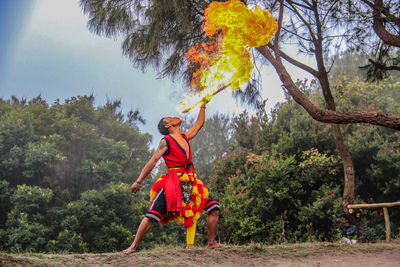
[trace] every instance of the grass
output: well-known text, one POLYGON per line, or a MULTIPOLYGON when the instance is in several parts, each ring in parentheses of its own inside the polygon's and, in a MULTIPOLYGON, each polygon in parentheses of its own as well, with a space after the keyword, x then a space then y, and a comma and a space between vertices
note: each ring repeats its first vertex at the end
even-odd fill
POLYGON ((202 247, 196 247, 190 250, 174 246, 167 246, 163 245, 150 250, 144 250, 127 256, 120 253, 82 254, 57 254, 35 253, 11 254, 0 251, 0 266, 90 266, 97 265, 126 266, 180 266, 196 264, 196 260, 201 259, 204 267, 208 264, 222 264, 229 260, 234 267, 238 260, 245 259, 244 265, 248 261, 262 257, 283 257, 288 258, 305 257, 311 255, 322 255, 342 253, 348 254, 365 253, 378 253, 383 251, 394 250, 400 252, 400 240, 395 240, 390 243, 375 243, 351 245, 334 243, 320 242, 290 244, 274 245, 267 245, 256 243, 241 246, 237 245, 230 245, 225 248, 214 250, 209 250, 202 247), (208 263, 204 261, 208 259, 208 263))

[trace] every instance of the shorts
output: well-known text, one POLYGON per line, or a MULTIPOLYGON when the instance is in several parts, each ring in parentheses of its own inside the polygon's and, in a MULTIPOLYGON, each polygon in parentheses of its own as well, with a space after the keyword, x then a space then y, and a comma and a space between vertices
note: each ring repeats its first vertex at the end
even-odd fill
MULTIPOLYGON (((154 199, 150 207, 145 216, 155 222, 159 222, 162 218, 167 212, 167 210, 166 197, 163 189, 162 188, 154 199)), ((220 210, 220 208, 219 203, 211 198, 209 198, 206 202, 204 206, 204 210, 209 214, 211 212, 216 209, 220 210)))

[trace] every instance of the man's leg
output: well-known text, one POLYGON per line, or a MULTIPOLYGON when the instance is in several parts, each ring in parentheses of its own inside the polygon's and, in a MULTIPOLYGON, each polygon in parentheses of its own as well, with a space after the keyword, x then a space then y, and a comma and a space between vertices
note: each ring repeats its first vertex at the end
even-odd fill
POLYGON ((219 209, 215 209, 208 213, 207 219, 208 235, 208 248, 211 249, 222 247, 226 246, 225 245, 217 243, 215 240, 215 237, 218 224, 219 214, 219 209))
POLYGON ((165 194, 162 188, 153 201, 150 207, 140 225, 137 231, 135 238, 133 242, 129 248, 123 251, 124 254, 128 254, 136 251, 141 240, 144 236, 151 228, 153 222, 159 222, 164 214, 166 213, 167 209, 165 194))
POLYGON ((134 240, 130 247, 122 251, 122 253, 127 254, 129 254, 136 251, 141 240, 151 227, 153 222, 152 220, 146 217, 144 217, 138 229, 134 240))

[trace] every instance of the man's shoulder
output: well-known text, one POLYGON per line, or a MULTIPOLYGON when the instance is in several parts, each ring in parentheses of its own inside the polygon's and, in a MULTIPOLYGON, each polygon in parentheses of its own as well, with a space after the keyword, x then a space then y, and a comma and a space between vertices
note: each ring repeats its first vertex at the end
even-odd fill
POLYGON ((160 143, 162 142, 166 143, 170 142, 168 141, 172 139, 171 138, 169 135, 165 135, 161 138, 160 143))
POLYGON ((159 148, 162 149, 166 149, 166 150, 163 155, 168 155, 170 150, 170 142, 167 135, 163 137, 160 141, 159 148))

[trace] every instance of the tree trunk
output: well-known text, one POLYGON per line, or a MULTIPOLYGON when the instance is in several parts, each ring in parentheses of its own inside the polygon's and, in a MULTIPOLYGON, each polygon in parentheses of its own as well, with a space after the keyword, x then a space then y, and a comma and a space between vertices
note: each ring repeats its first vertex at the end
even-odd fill
MULTIPOLYGON (((347 205, 353 203, 354 195, 354 183, 355 179, 354 166, 351 156, 346 145, 339 125, 337 124, 331 124, 332 129, 334 138, 335 144, 337 151, 341 157, 344 171, 344 187, 342 203, 342 210, 347 217, 350 213, 347 205)), ((331 90, 327 72, 325 68, 323 56, 323 52, 321 39, 314 41, 316 60, 318 68, 318 73, 317 77, 320 83, 327 110, 336 111, 336 106, 331 90)))
MULTIPOLYGON (((365 242, 364 233, 364 226, 360 218, 354 214, 351 214, 346 206, 354 201, 354 167, 352 158, 344 142, 339 125, 337 124, 332 124, 333 134, 337 151, 341 157, 344 170, 344 187, 342 203, 342 209, 344 213, 344 217, 352 224, 356 225, 358 237, 361 242, 365 242)), ((283 85, 296 102, 303 106, 310 115, 315 119, 316 118, 312 115, 321 111, 321 110, 311 103, 311 101, 297 88, 286 69, 280 61, 275 59, 266 46, 257 48, 260 53, 269 60, 274 67, 283 83, 283 85)), ((323 88, 324 97, 328 108, 327 112, 337 113, 332 95, 331 95, 328 82, 327 77, 320 79, 321 85, 323 88)), ((323 120, 318 120, 321 121, 328 122, 323 120)))
POLYGON ((344 173, 344 187, 342 199, 342 209, 346 217, 350 214, 349 210, 347 206, 348 204, 352 204, 354 199, 354 192, 355 184, 354 186, 355 179, 354 166, 352 158, 344 141, 340 128, 340 126, 336 124, 332 124, 333 135, 334 137, 336 148, 340 156, 341 156, 344 173))
POLYGON ((355 178, 354 165, 351 156, 345 143, 340 129, 340 125, 332 124, 333 136, 334 136, 336 148, 342 159, 342 163, 344 170, 344 187, 342 199, 342 209, 344 216, 350 224, 356 226, 357 232, 358 241, 362 243, 366 242, 365 235, 365 226, 360 217, 359 214, 350 213, 348 205, 353 203, 354 198, 355 182, 355 178))

